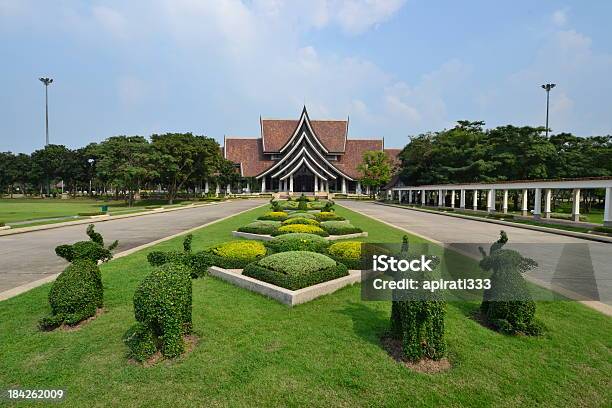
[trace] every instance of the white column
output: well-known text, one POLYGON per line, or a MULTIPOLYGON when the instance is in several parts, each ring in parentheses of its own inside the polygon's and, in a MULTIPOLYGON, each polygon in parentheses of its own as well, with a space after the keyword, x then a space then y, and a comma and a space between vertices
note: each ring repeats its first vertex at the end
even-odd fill
POLYGON ((215 192, 216 196, 219 196, 220 192, 220 186, 217 182, 216 184, 216 190, 215 192))
POLYGON ((345 194, 347 193, 347 189, 346 180, 343 176, 342 181, 342 193, 345 194))
POLYGON ((451 208, 455 208, 455 190, 452 190, 451 193, 451 208))
POLYGON ((544 202, 545 203, 544 208, 544 212, 545 218, 550 218, 551 210, 551 205, 552 189, 545 189, 544 202))
POLYGON ((465 209, 466 194, 466 190, 462 189, 461 191, 460 189, 460 207, 461 209, 465 209))
POLYGON ((226 192, 227 194, 231 194, 231 185, 229 184, 227 184, 226 188, 226 192))
POLYGON ((494 212, 495 210, 495 190, 493 189, 489 189, 487 195, 487 212, 494 212))
POLYGON ((438 191, 438 205, 439 207, 444 206, 444 200, 443 196, 444 194, 442 189, 441 189, 439 190, 438 191))
POLYGON ((314 192, 317 193, 318 191, 318 184, 319 180, 317 175, 315 175, 314 178, 314 192))
POLYGON ((266 192, 266 177, 264 177, 266 176, 262 177, 261 186, 261 192, 264 193, 266 192))
POLYGON ((209 182, 207 179, 205 182, 205 186, 204 193, 207 194, 209 193, 209 182))
POLYGON ((329 180, 327 180, 324 182, 325 186, 325 190, 328 194, 329 192, 329 180))
POLYGON ((504 214, 508 212, 508 190, 503 190, 503 201, 502 210, 504 214))
POLYGON ((528 189, 524 189, 522 193, 522 198, 521 202, 522 208, 522 214, 523 216, 527 216, 528 214, 528 189))
POLYGON ((408 193, 408 203, 411 204, 412 204, 413 198, 413 190, 409 190, 408 193))
POLYGON ((356 193, 359 195, 363 194, 362 193, 361 185, 360 181, 357 181, 356 189, 356 193))
POLYGON ((612 227, 612 202, 611 204, 612 196, 612 187, 607 187, 605 191, 605 197, 604 212, 603 225, 608 227, 612 227))
POLYGON ((246 193, 249 194, 251 193, 250 184, 249 180, 248 182, 247 180, 246 189, 246 193))
POLYGON ((541 188, 536 188, 535 191, 535 196, 534 211, 533 215, 535 219, 540 219, 541 217, 541 198, 542 200, 541 188))
POLYGON ((478 190, 473 190, 473 209, 476 210, 477 210, 478 200, 478 190))
POLYGON ((294 186, 294 181, 293 174, 291 174, 289 180, 289 191, 292 192, 293 192, 294 186))
POLYGON ((426 199, 425 190, 421 190, 421 205, 423 205, 423 207, 426 203, 426 199))
POLYGON ((574 189, 572 195, 572 220, 575 221, 579 221, 580 211, 580 189, 574 189))

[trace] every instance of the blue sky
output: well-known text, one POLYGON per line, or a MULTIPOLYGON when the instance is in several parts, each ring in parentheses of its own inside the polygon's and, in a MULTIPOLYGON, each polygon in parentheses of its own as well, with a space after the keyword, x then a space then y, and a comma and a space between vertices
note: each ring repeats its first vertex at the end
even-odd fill
POLYGON ((54 77, 50 90, 50 142, 76 147, 114 135, 146 135, 171 131, 189 131, 223 140, 223 136, 259 136, 259 117, 297 118, 305 101, 312 118, 350 118, 349 138, 385 137, 387 147, 403 147, 411 134, 451 127, 457 119, 484 120, 488 125, 543 125, 546 93, 538 86, 549 81, 559 84, 551 93, 551 127, 554 132, 569 131, 583 136, 612 133, 612 29, 608 21, 612 13, 611 1, 446 1, 362 0, 244 0, 56 1, 0 0, 0 151, 31 152, 44 144, 44 92, 38 76, 54 77))

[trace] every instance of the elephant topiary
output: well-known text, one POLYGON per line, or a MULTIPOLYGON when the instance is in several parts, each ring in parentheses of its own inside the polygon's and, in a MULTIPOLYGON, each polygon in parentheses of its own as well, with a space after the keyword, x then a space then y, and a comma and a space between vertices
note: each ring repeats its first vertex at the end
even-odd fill
POLYGON ((484 291, 480 309, 487 322, 497 330, 509 334, 515 334, 520 333, 528 335, 537 335, 541 333, 543 327, 535 319, 536 305, 531 296, 522 274, 536 267, 537 263, 532 259, 523 257, 519 252, 502 248, 508 241, 507 234, 501 230, 499 240, 492 244, 488 255, 481 247, 479 248, 483 258, 480 262, 480 267, 486 271, 492 271, 491 278, 491 288, 484 291))
POLYGON ((112 258, 111 250, 119 244, 116 240, 109 248, 105 248, 102 236, 94 230, 93 223, 87 227, 87 234, 91 241, 83 241, 70 245, 61 245, 56 248, 56 253, 71 263, 58 277, 53 284, 48 296, 52 314, 43 318, 38 322, 42 330, 51 330, 63 324, 74 325, 90 317, 95 315, 97 309, 103 306, 103 289, 100 270, 97 264, 100 260, 104 262, 112 258))
POLYGON ((170 358, 178 356, 184 351, 183 336, 191 332, 192 324, 192 283, 189 275, 189 271, 185 266, 175 263, 167 263, 157 268, 140 283, 134 295, 134 310, 137 323, 130 328, 124 336, 124 342, 128 345, 130 357, 143 362, 159 349, 164 356, 170 358))

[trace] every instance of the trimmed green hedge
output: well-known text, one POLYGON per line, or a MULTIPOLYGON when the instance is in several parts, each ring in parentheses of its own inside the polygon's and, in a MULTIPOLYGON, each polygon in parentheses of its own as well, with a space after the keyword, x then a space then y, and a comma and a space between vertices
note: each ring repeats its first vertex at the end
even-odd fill
POLYGON ((361 265, 362 243, 355 241, 344 241, 334 243, 327 248, 327 252, 330 257, 338 262, 345 264, 349 269, 361 269, 361 265))
POLYGON ((238 229, 239 232, 244 232, 249 233, 269 235, 276 231, 281 225, 281 221, 256 221, 239 228, 238 229))
POLYGON ((105 212, 100 211, 96 211, 94 212, 81 212, 76 214, 79 216, 96 216, 108 214, 105 212))
POLYGON ((321 228, 328 232, 329 234, 334 235, 345 235, 350 234, 359 233, 363 232, 362 229, 354 226, 348 221, 325 221, 321 223, 321 228))
POLYGON ((612 227, 598 226, 593 228, 594 231, 599 232, 605 233, 612 234, 612 227))
POLYGON ((304 233, 293 233, 289 234, 281 235, 265 243, 265 245, 270 251, 274 253, 292 251, 300 251, 323 252, 329 245, 329 241, 319 235, 304 233))
POLYGON ((340 216, 338 216, 332 211, 322 211, 320 212, 315 214, 315 218, 320 221, 341 221, 345 220, 345 218, 340 216))
POLYGON ((285 221, 288 217, 288 215, 286 212, 282 211, 272 211, 267 213, 262 216, 258 217, 258 220, 285 221))
POLYGON ((243 271, 243 275, 247 276, 291 290, 296 290, 338 278, 348 275, 348 270, 346 266, 324 255, 317 253, 305 251, 289 251, 275 254, 268 256, 257 262, 247 265, 243 271))
POLYGON ((303 224, 306 225, 312 225, 319 226, 319 222, 314 219, 302 217, 293 217, 295 218, 290 218, 282 222, 282 225, 303 224))
POLYGON ((319 235, 324 237, 329 236, 329 233, 317 226, 313 225, 295 224, 290 225, 285 225, 280 227, 270 235, 275 236, 293 233, 305 233, 319 235))
POLYGON ((257 261, 267 255, 267 250, 263 243, 259 241, 247 240, 237 240, 235 241, 230 241, 219 244, 205 251, 210 254, 210 264, 228 269, 242 269, 249 263, 257 261))
POLYGON ((295 218, 299 218, 316 219, 316 216, 312 214, 305 212, 291 212, 293 213, 289 214, 287 218, 290 219, 295 218))
POLYGON ((74 325, 96 314, 96 309, 103 306, 103 289, 100 270, 95 262, 85 259, 80 259, 69 265, 54 281, 48 296, 51 311, 51 315, 43 318, 38 322, 42 330, 54 329, 64 323, 74 325))
POLYGON ((139 361, 147 360, 158 348, 164 356, 170 358, 179 356, 184 350, 183 336, 191 332, 192 326, 192 285, 187 268, 181 265, 170 263, 157 268, 139 284, 134 295, 134 312, 137 323, 129 329, 124 336, 124 341, 128 347, 130 356, 139 361))

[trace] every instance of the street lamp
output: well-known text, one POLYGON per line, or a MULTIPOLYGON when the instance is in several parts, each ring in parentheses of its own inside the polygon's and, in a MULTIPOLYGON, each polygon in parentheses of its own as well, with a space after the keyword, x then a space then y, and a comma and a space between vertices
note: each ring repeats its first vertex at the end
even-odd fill
POLYGON ((95 160, 96 159, 90 158, 89 157, 88 162, 90 166, 90 170, 91 174, 90 173, 89 188, 89 192, 90 198, 92 195, 92 187, 93 171, 93 167, 95 160))
POLYGON ((49 137, 48 116, 48 86, 53 82, 53 78, 42 77, 38 79, 45 85, 45 105, 46 133, 45 146, 49 145, 49 137))
POLYGON ((552 84, 548 83, 550 84, 545 84, 540 86, 546 91, 547 96, 546 109, 546 137, 548 137, 549 129, 549 96, 550 90, 554 88, 557 84, 552 84))

